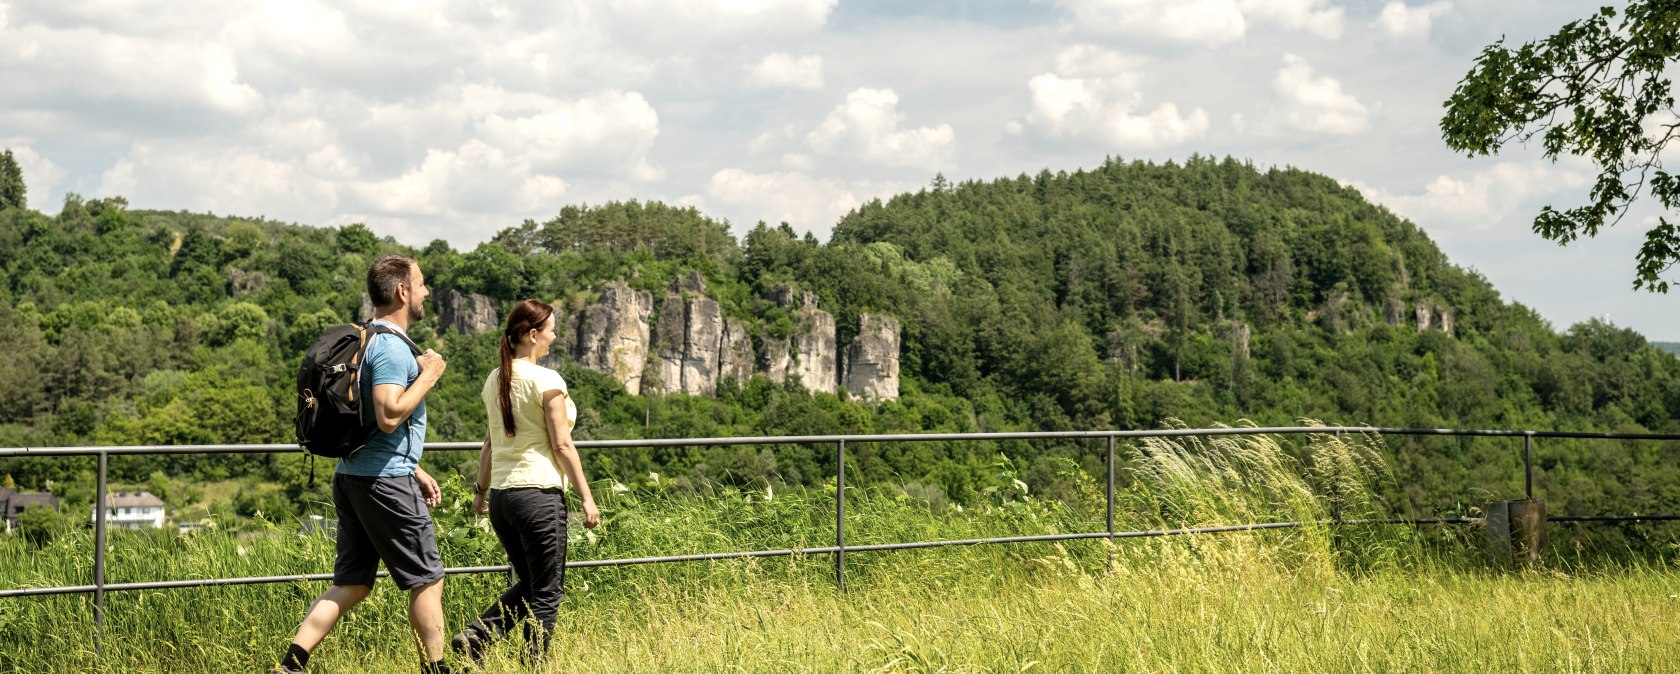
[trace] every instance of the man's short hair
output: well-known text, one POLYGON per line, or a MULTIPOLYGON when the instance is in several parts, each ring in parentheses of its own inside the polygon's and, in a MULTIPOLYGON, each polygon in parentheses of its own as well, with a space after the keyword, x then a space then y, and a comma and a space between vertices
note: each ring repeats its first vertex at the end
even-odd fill
POLYGON ((367 275, 367 291, 372 305, 377 308, 389 307, 395 304, 398 285, 410 282, 412 269, 416 263, 415 259, 409 256, 392 254, 381 257, 369 267, 367 275))

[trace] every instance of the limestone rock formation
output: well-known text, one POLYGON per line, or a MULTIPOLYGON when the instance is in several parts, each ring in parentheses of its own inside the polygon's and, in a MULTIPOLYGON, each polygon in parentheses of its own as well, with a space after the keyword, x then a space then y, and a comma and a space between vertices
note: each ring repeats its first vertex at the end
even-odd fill
POLYGON ((366 293, 362 293, 358 314, 353 318, 357 321, 367 321, 374 317, 376 309, 372 304, 370 296, 366 293))
POLYGON ((649 329, 647 320, 652 311, 653 302, 650 294, 633 290, 624 281, 615 281, 602 288, 600 299, 569 320, 570 350, 582 366, 610 375, 625 385, 630 394, 640 395, 649 345, 649 329))
POLYGON ((1449 336, 1453 336, 1455 331, 1453 310, 1438 301, 1424 301, 1416 304, 1415 309, 1416 324, 1418 332, 1423 332, 1433 328, 1440 330, 1449 336))
POLYGON ((230 294, 234 297, 241 297, 262 292, 272 279, 269 275, 260 271, 246 272, 240 269, 234 268, 229 270, 230 286, 230 294))
POLYGON ((486 296, 449 289, 441 289, 434 296, 434 305, 437 309, 439 325, 451 327, 459 334, 479 334, 498 329, 500 324, 494 300, 486 296))
POLYGON ((667 296, 662 300, 655 332, 655 364, 659 386, 652 392, 667 393, 681 392, 691 395, 714 395, 721 375, 722 354, 726 328, 720 305, 714 300, 704 295, 707 289, 702 275, 692 271, 672 279, 667 296))
POLYGON ((862 314, 859 318, 859 333, 849 346, 845 364, 845 388, 850 396, 861 399, 880 400, 892 400, 898 397, 899 381, 900 323, 895 319, 885 316, 862 314))
POLYGON ((1234 359, 1245 360, 1251 358, 1251 350, 1252 328, 1248 323, 1238 320, 1230 320, 1220 324, 1218 330, 1230 343, 1234 359))
POLYGON ((790 350, 791 346, 790 341, 787 337, 776 337, 767 335, 762 338, 758 355, 755 373, 777 383, 784 382, 792 366, 792 360, 790 350))
POLYGON ((794 296, 793 289, 787 285, 784 284, 773 287, 767 294, 766 298, 773 303, 781 307, 790 308, 794 305, 794 296))
POLYGON ((743 384, 753 375, 755 362, 750 336, 746 327, 734 320, 726 318, 724 322, 722 338, 719 348, 718 382, 730 377, 743 384))
POLYGON ((797 330, 792 340, 793 365, 788 375, 797 378, 807 390, 814 392, 836 393, 838 386, 836 327, 832 315, 816 307, 814 296, 806 292, 806 303, 796 313, 797 330))

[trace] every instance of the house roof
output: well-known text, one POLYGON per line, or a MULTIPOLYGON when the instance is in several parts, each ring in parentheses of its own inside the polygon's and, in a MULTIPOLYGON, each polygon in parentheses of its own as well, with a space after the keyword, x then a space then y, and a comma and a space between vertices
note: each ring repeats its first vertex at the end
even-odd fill
POLYGON ((59 504, 58 500, 53 494, 41 492, 43 493, 22 493, 12 496, 9 500, 8 514, 17 513, 31 506, 39 506, 52 508, 56 510, 59 504))
POLYGON ((107 507, 116 508, 142 508, 155 507, 159 508, 166 507, 164 501, 147 491, 118 491, 106 494, 107 507))
POLYGON ((35 506, 48 507, 57 510, 60 502, 54 495, 44 492, 22 493, 10 488, 0 488, 0 515, 9 520, 15 520, 18 514, 28 507, 35 506))

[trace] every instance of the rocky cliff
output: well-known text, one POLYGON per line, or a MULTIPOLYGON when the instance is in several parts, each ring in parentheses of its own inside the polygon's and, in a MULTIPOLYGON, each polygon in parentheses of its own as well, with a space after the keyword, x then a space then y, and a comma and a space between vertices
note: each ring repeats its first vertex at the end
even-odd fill
POLYGON ((797 330, 792 339, 792 366, 788 376, 797 378, 808 391, 835 393, 838 387, 838 358, 835 322, 831 314, 816 307, 815 297, 807 294, 805 303, 796 314, 797 330))
POLYGON ((785 381, 792 364, 790 340, 786 337, 767 336, 762 337, 755 373, 760 376, 779 383, 785 381))
POLYGON ((500 328, 500 322, 493 299, 486 296, 449 289, 440 289, 433 296, 434 306, 437 310, 439 326, 453 328, 458 334, 479 334, 500 328))
MULTIPOLYGON (((652 295, 632 290, 620 280, 602 290, 601 299, 570 319, 563 344, 582 366, 612 375, 633 394, 662 394, 715 395, 719 383, 727 377, 743 382, 757 375, 779 383, 793 378, 812 392, 836 393, 842 387, 841 361, 833 315, 818 308, 815 294, 803 293, 796 299, 802 305, 794 312, 795 332, 788 337, 761 336, 755 346, 751 325, 723 316, 721 304, 707 296, 706 282, 698 273, 689 272, 673 279, 655 311, 652 295)), ((855 397, 867 399, 895 399, 898 394, 900 323, 891 317, 864 315, 859 338, 852 344, 843 386, 855 397)), ((768 298, 786 306, 796 301, 791 290, 779 287, 768 298)))
POLYGON ((726 318, 719 350, 718 382, 728 377, 744 384, 753 375, 755 362, 751 339, 747 328, 736 320, 726 318))
POLYGON ((898 398, 899 378, 900 325, 896 319, 880 315, 861 314, 858 334, 849 346, 845 363, 844 386, 849 395, 855 398, 870 400, 892 400, 898 398))
POLYGON ((657 393, 686 393, 690 395, 714 395, 720 373, 720 352, 725 331, 720 304, 708 297, 670 294, 662 302, 655 334, 656 346, 655 364, 659 383, 657 393))
POLYGON ((569 320, 568 349, 582 366, 611 375, 626 386, 628 393, 641 395, 643 376, 647 361, 649 340, 648 318, 652 311, 653 301, 650 294, 633 290, 624 281, 616 281, 604 287, 599 300, 569 320))

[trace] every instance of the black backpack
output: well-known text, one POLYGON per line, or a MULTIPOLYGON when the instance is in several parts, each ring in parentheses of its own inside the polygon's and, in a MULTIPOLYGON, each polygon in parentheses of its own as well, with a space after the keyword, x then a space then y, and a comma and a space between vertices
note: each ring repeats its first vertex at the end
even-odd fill
POLYGON ((361 371, 369 341, 377 334, 394 334, 402 340, 417 358, 423 351, 399 330, 369 322, 337 325, 324 331, 306 351, 297 375, 298 408, 294 420, 298 444, 311 456, 342 458, 349 456, 364 446, 377 427, 369 414, 365 414, 360 385, 361 371))

